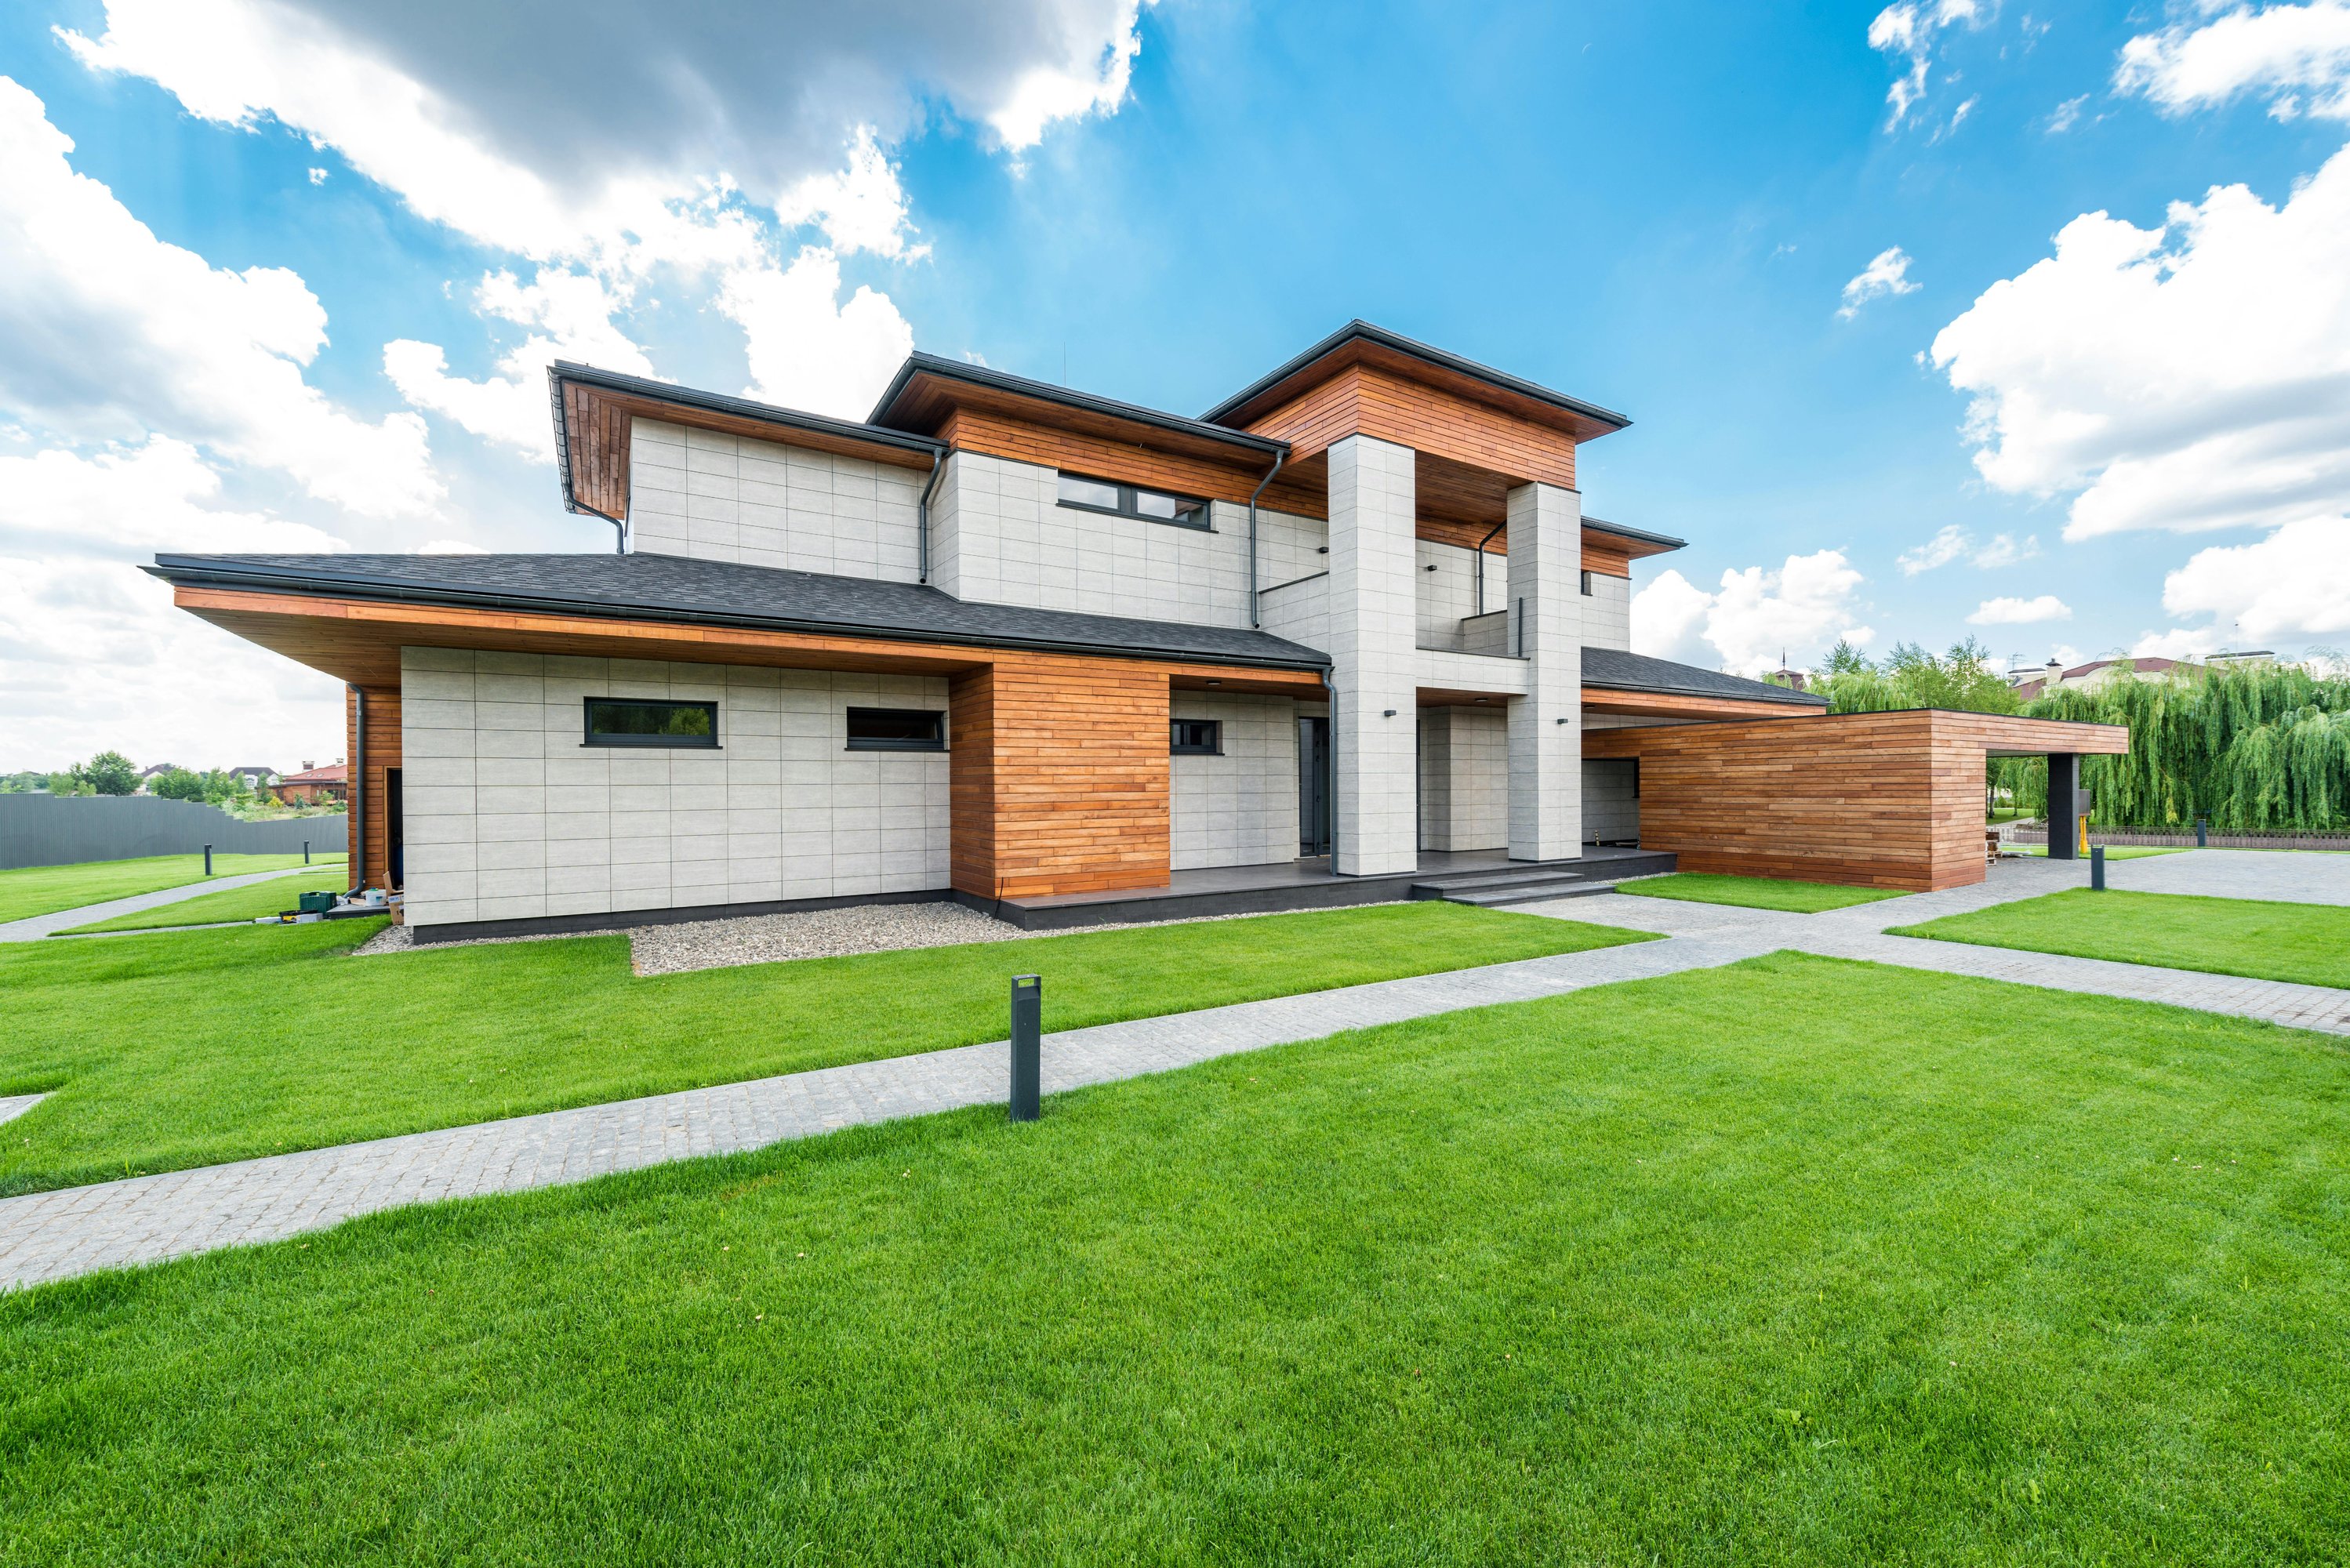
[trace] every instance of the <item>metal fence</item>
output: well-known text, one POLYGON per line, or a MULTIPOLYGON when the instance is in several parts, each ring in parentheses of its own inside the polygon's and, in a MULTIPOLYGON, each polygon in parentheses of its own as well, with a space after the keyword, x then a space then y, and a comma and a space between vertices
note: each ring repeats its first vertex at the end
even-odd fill
POLYGON ((218 853, 300 853, 307 839, 316 855, 340 854, 347 848, 346 816, 339 815, 251 822, 238 820, 217 807, 153 796, 56 796, 36 794, 0 794, 0 869, 199 852, 209 843, 218 853))
MULTIPOLYGON (((2209 835, 2207 846, 2237 849, 2324 850, 2350 851, 2350 833, 2317 833, 2252 835, 2228 835, 2213 832, 2209 835)), ((2183 831, 2118 828, 2106 829, 2091 827, 2091 845, 2112 846, 2196 847, 2198 841, 2192 828, 2183 831)), ((2040 846, 2048 841, 2044 824, 2008 824, 2002 836, 2004 842, 2040 846)))

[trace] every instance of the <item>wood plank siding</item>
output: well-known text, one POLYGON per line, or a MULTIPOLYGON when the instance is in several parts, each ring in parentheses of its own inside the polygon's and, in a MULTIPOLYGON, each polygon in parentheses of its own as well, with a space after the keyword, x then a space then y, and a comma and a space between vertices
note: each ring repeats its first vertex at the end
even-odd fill
POLYGON ((1271 466, 1269 460, 1251 467, 1188 453, 1161 451, 1103 433, 1060 428, 997 410, 960 408, 946 418, 937 434, 955 448, 1079 474, 1169 491, 1194 497, 1245 504, 1271 466))
POLYGON ((1252 432, 1287 441, 1298 461, 1319 453, 1348 435, 1359 433, 1413 448, 1417 452, 1523 483, 1533 481, 1575 489, 1575 438, 1570 431, 1534 422, 1461 393, 1432 387, 1368 365, 1347 365, 1292 400, 1256 418, 1247 427, 1252 432))
POLYGON ((390 684, 346 689, 347 756, 352 759, 359 779, 357 806, 347 818, 346 835, 354 886, 390 887, 386 807, 388 794, 386 770, 401 767, 402 750, 400 691, 396 674, 390 684), (363 689, 366 698, 366 722, 362 754, 358 692, 363 689), (358 840, 364 833, 364 847, 358 840))
POLYGON ((1641 846, 1675 853, 1681 870, 1765 876, 1910 890, 1956 887, 1983 880, 1985 757, 2063 752, 2121 754, 2128 750, 2126 728, 1939 711, 1819 716, 1804 722, 1747 722, 1588 731, 1583 739, 1586 758, 1638 758, 1641 846))

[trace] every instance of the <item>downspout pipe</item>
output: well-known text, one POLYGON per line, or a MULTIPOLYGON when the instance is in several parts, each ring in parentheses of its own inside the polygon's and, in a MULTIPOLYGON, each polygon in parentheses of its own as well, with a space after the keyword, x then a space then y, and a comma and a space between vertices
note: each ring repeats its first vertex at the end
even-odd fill
POLYGON ((1249 562, 1248 581, 1250 621, 1253 629, 1261 625, 1258 610, 1258 501, 1261 494, 1281 470, 1285 458, 1284 452, 1275 452, 1273 466, 1253 492, 1249 504, 1249 562))
POLYGON ((348 687, 352 694, 355 719, 352 749, 352 776, 349 795, 349 809, 354 854, 351 857, 352 884, 345 898, 357 898, 366 888, 365 797, 366 775, 365 741, 366 702, 364 690, 353 684, 348 687))
POLYGON ((1484 600, 1485 597, 1482 558, 1487 546, 1494 535, 1502 532, 1507 525, 1506 518, 1481 539, 1475 549, 1475 596, 1476 614, 1485 614, 1484 600))
POLYGON ((626 525, 623 520, 586 504, 575 501, 571 504, 574 511, 596 516, 612 524, 616 531, 616 554, 627 555, 627 543, 626 525))
POLYGON ((918 583, 928 584, 931 578, 931 543, 930 513, 931 499, 943 470, 944 448, 934 452, 931 474, 918 502, 918 583))
POLYGON ((1338 740, 1336 691, 1332 670, 1326 668, 1321 672, 1327 707, 1326 725, 1328 741, 1326 750, 1325 781, 1331 873, 1336 875, 1338 863, 1340 816, 1338 808, 1337 778, 1338 740))

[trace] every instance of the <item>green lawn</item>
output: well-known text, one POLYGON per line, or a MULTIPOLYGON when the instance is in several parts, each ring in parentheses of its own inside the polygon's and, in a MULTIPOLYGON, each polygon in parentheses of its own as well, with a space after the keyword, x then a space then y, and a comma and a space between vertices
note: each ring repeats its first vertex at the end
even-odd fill
POLYGON ((1060 1029, 1644 940, 1641 933, 1429 901, 639 977, 631 974, 627 939, 616 936, 427 950, 357 960, 342 955, 382 924, 373 919, 0 947, 0 1095, 54 1090, 53 1096, 0 1130, 0 1194, 203 1164, 1000 1039, 1007 1030, 1007 979, 1030 971, 1045 976, 1046 1028, 1060 1029))
MULTIPOLYGON (((203 879, 203 861, 201 853, 70 865, 0 870, 0 923, 118 898, 179 887, 203 879)), ((215 855, 216 877, 301 867, 302 856, 295 855, 215 855)), ((314 854, 313 864, 341 864, 346 857, 340 852, 314 854)), ((340 845, 344 836, 338 821, 331 840, 340 845)))
POLYGON ((1759 877, 1694 873, 1675 873, 1621 883, 1615 890, 1626 894, 1792 912, 1820 912, 1903 896, 1900 889, 1873 888, 1759 877))
POLYGON ((2350 907, 2076 888, 1894 929, 1895 934, 2333 987, 2350 987, 2350 907))
POLYGON ((314 877, 288 875, 262 883, 199 896, 179 902, 71 929, 68 934, 106 931, 142 930, 213 922, 257 919, 296 907, 302 891, 341 892, 346 888, 340 861, 314 877))
MULTIPOLYGON (((2106 856, 2108 861, 2115 861, 2169 855, 2183 852, 2178 847, 2135 846, 2106 846, 2106 856)), ((2033 857, 2046 857, 2045 846, 2012 846, 2012 851, 2033 857)), ((2084 865, 2087 863, 2088 856, 2077 857, 2084 865)))
POLYGON ((380 1216, 317 1238, 0 1297, 0 1561, 109 1563, 2271 1563, 2338 1561, 2350 1533, 2350 1162, 2339 1120, 2349 1057, 2334 1039, 2140 1004, 1780 953, 1748 964, 1349 1035, 1055 1098, 1034 1127, 981 1109, 542 1193, 380 1216))

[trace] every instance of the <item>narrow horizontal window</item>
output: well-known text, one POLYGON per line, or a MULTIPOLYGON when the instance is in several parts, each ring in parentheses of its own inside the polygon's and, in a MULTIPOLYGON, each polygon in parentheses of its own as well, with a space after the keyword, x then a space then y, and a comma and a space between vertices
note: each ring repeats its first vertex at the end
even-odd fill
POLYGON ((847 711, 847 749, 853 751, 903 751, 937 752, 945 750, 943 713, 933 711, 879 709, 850 707, 847 711))
POLYGON ((1208 531, 1212 524, 1208 503, 1195 498, 1065 473, 1058 476, 1058 498, 1060 505, 1208 531))
POLYGON ((715 749, 719 744, 716 703, 618 700, 586 698, 584 745, 593 746, 715 749))
POLYGON ((1221 755, 1221 721, 1177 719, 1170 722, 1170 754, 1221 755))

